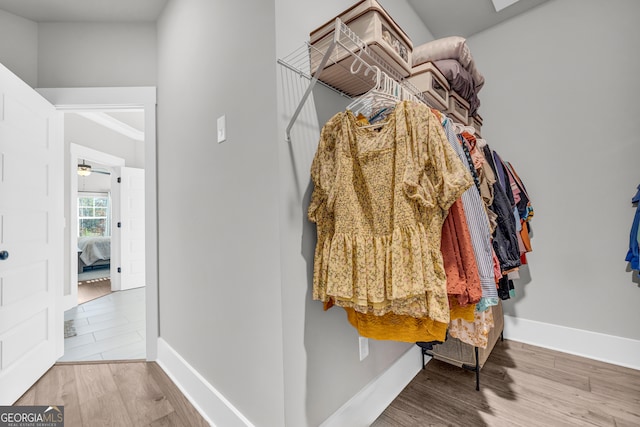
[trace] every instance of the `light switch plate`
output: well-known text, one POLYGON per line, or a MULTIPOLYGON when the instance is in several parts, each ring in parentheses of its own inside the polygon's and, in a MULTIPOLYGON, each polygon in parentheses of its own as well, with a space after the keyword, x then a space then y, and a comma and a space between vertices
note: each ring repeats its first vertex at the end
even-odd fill
POLYGON ((226 139, 226 117, 227 116, 223 115, 217 119, 217 139, 218 143, 224 142, 226 139))

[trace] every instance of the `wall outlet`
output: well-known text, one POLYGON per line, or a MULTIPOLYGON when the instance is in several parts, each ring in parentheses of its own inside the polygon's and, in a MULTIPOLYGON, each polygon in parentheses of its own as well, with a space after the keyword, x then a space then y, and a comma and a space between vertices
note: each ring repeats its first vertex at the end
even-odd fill
POLYGON ((359 337, 359 351, 360 361, 364 360, 369 354, 369 339, 365 337, 359 337))
POLYGON ((224 142, 226 139, 226 117, 227 116, 223 115, 217 119, 217 139, 218 143, 224 142))

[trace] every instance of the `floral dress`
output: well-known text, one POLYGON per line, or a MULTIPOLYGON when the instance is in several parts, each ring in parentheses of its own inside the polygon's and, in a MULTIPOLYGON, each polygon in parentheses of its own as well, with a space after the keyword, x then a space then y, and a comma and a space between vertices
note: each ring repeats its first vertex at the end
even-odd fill
MULTIPOLYGON (((448 323, 450 319, 446 280, 440 248, 442 226, 450 206, 473 182, 471 176, 449 144, 440 122, 427 106, 408 101, 399 102, 381 129, 362 128, 351 111, 339 112, 325 124, 311 170, 314 189, 308 211, 308 218, 317 225, 318 239, 315 252, 313 286, 313 298, 325 302, 326 307, 334 304, 348 309, 351 321, 354 317, 364 322, 377 316, 376 323, 385 315, 416 324, 416 319, 424 319, 424 323, 448 323)), ((438 336, 443 335, 442 328, 438 327, 438 336)), ((418 322, 414 329, 424 326, 418 322)))

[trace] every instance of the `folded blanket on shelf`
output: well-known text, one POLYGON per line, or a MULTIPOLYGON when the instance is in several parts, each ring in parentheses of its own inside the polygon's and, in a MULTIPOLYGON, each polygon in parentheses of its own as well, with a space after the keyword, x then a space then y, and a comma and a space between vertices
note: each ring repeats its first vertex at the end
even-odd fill
POLYGON ((469 48, 466 43, 466 39, 458 36, 453 36, 435 40, 413 48, 413 66, 428 62, 432 62, 447 59, 456 59, 471 75, 477 92, 481 89, 484 84, 484 78, 477 69, 469 48))
POLYGON ((434 60, 434 65, 438 68, 449 83, 452 90, 453 90, 471 105, 469 115, 471 116, 475 115, 480 104, 477 94, 477 90, 470 72, 464 68, 458 60, 452 59, 434 60))

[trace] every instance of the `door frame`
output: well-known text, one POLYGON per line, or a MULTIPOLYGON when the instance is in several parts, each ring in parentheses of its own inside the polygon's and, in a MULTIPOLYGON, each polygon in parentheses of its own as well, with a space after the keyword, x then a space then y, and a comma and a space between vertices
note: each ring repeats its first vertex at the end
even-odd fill
MULTIPOLYGON (((68 231, 69 239, 70 261, 69 265, 70 271, 69 277, 70 295, 64 295, 64 311, 68 310, 78 305, 78 267, 77 244, 78 240, 76 227, 78 216, 77 204, 78 188, 78 179, 76 167, 80 159, 90 160, 108 166, 115 171, 115 169, 125 165, 125 159, 77 144, 70 143, 70 167, 68 172, 70 185, 70 200, 69 227, 68 231)), ((119 236, 113 228, 114 221, 110 221, 112 225, 111 236, 111 260, 110 273, 112 290, 120 290, 120 284, 116 272, 117 268, 121 263, 119 247, 119 236)), ((112 200, 111 212, 112 220, 115 213, 115 208, 120 207, 120 201, 113 198, 119 197, 119 192, 114 191, 112 182, 111 196, 112 200)))
POLYGON ((152 361, 157 359, 157 343, 159 334, 158 275, 158 235, 157 230, 158 218, 157 205, 156 134, 156 87, 103 87, 101 88, 39 88, 35 90, 54 105, 58 111, 85 110, 128 109, 136 108, 144 109, 145 125, 144 135, 145 153, 145 236, 146 258, 145 262, 146 286, 145 296, 146 322, 146 350, 147 360, 152 361))

